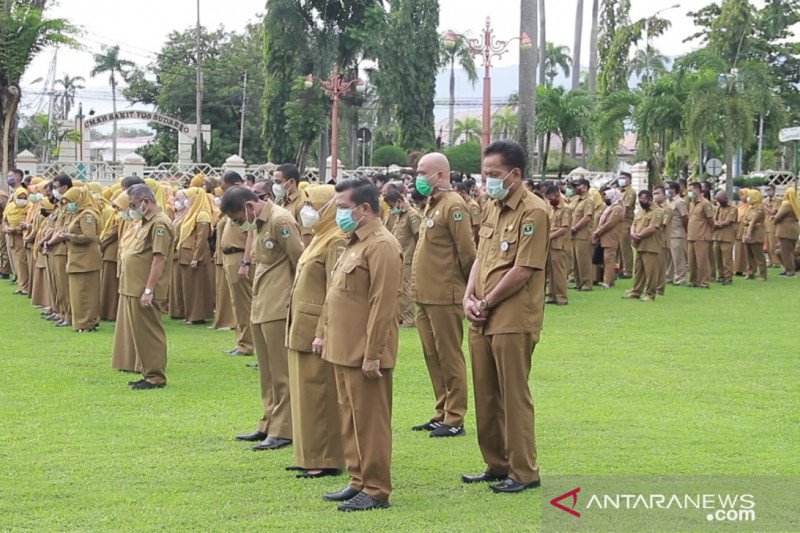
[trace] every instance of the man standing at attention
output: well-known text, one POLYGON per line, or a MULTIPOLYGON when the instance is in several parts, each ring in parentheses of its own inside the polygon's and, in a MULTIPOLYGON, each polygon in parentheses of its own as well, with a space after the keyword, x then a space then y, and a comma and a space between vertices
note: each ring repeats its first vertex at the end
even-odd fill
POLYGON ((423 215, 423 222, 412 266, 412 275, 417 306, 416 322, 436 400, 435 413, 432 420, 412 428, 416 431, 428 430, 431 437, 447 437, 464 435, 463 422, 467 407, 467 384, 466 367, 462 348, 464 315, 460 302, 463 298, 467 280, 476 252, 468 209, 463 199, 451 186, 449 162, 441 153, 431 153, 422 157, 418 163, 415 188, 428 199, 423 215))
POLYGON ((525 153, 520 145, 511 141, 496 141, 485 149, 483 163, 487 195, 493 199, 487 202, 483 214, 478 255, 472 267, 463 303, 464 312, 472 324, 469 338, 472 361, 478 440, 486 468, 481 474, 461 476, 464 483, 497 482, 489 488, 498 493, 515 493, 540 486, 534 429, 534 406, 528 383, 533 351, 541 330, 544 304, 545 275, 550 229, 547 206, 542 199, 527 191, 522 181, 525 170, 525 153))
POLYGON ((675 285, 684 285, 687 270, 686 251, 687 247, 686 238, 686 230, 688 226, 688 207, 685 200, 680 196, 680 185, 676 182, 670 182, 667 189, 669 201, 669 205, 672 210, 672 216, 668 230, 670 235, 670 263, 667 274, 668 279, 675 285))
POLYGON ((618 180, 618 186, 623 195, 624 217, 622 227, 618 235, 620 252, 619 261, 622 272, 620 279, 628 279, 632 277, 633 267, 633 257, 630 236, 630 229, 633 223, 636 201, 636 192, 631 184, 632 178, 630 173, 622 171, 618 180))
POLYGON ((729 196, 723 191, 716 193, 717 206, 714 213, 713 240, 713 249, 719 274, 718 281, 723 285, 731 285, 734 269, 733 248, 737 233, 738 211, 735 206, 730 205, 729 196))
POLYGON ((584 178, 580 178, 575 183, 574 189, 578 197, 572 210, 572 226, 570 231, 573 239, 575 269, 574 274, 574 280, 578 291, 592 291, 594 272, 592 262, 593 247, 591 237, 593 230, 593 216, 595 209, 594 201, 589 193, 590 183, 584 178))
POLYGON ((277 204, 289 211, 299 225, 303 244, 306 245, 310 242, 313 236, 312 229, 302 226, 300 214, 303 204, 299 188, 300 176, 299 169, 294 164, 286 163, 279 166, 273 173, 273 180, 272 191, 276 199, 277 204))
POLYGON ((398 189, 391 189, 386 192, 384 199, 391 211, 391 231, 399 243, 403 252, 403 291, 398 303, 398 318, 401 327, 414 327, 415 323, 414 312, 414 305, 411 298, 412 294, 412 265, 420 228, 420 216, 418 211, 408 203, 398 189))
POLYGON ((688 256, 691 287, 710 288, 711 278, 711 269, 712 237, 711 232, 714 220, 714 209, 711 203, 702 196, 702 185, 698 182, 692 182, 688 194, 690 201, 687 237, 688 245, 688 256))
POLYGON ((336 264, 322 313, 324 347, 321 357, 334 365, 342 425, 342 441, 350 482, 342 491, 324 494, 324 500, 342 502, 338 508, 342 511, 359 511, 388 508, 391 489, 391 447, 392 379, 398 348, 397 298, 401 289, 403 261, 400 245, 381 221, 378 189, 367 179, 362 177, 340 181, 336 186, 337 226, 349 236, 349 242, 336 264))
POLYGON ((663 227, 664 212, 658 207, 653 205, 652 192, 643 189, 638 196, 641 209, 636 216, 631 231, 631 241, 637 251, 634 270, 634 285, 623 298, 640 299, 644 301, 655 301, 659 273, 661 267, 659 257, 663 246, 659 234, 663 227))
POLYGON ((127 190, 129 201, 129 214, 132 220, 139 220, 141 224, 131 245, 121 250, 121 263, 119 285, 119 303, 115 334, 115 345, 119 342, 129 346, 128 339, 133 339, 136 360, 142 364, 142 380, 129 382, 131 389, 140 390, 162 388, 166 385, 167 345, 161 317, 168 297, 171 273, 169 268, 172 264, 174 234, 171 220, 158 206, 151 190, 147 185, 137 184, 127 190))

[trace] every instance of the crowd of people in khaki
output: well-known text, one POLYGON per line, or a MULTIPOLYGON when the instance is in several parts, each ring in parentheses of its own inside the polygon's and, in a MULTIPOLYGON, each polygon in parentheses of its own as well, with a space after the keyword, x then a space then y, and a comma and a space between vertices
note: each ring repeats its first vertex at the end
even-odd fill
POLYGON ((464 436, 468 397, 463 321, 467 319, 478 440, 485 467, 481 473, 462 475, 463 483, 489 482, 494 493, 515 493, 540 486, 529 378, 532 356, 541 332, 544 304, 567 305, 570 280, 577 291, 614 288, 616 280, 633 277, 633 287, 623 297, 652 301, 670 284, 709 288, 713 280, 727 286, 738 275, 766 281, 768 265, 783 264, 783 276, 795 278, 800 205, 794 184, 778 199, 773 188, 739 190, 737 206, 723 191, 713 192, 707 183, 674 182, 636 193, 627 172, 596 190, 587 180, 536 183, 525 179, 525 155, 520 144, 498 140, 484 151, 482 187, 451 173, 445 156, 432 152, 420 158, 415 174, 394 182, 385 177, 341 179, 336 185, 310 185, 293 164, 283 164, 265 181, 228 171, 220 181, 200 175, 171 184, 132 176, 106 188, 60 175, 51 180, 25 177, 16 169, 7 177, 11 195, 0 195, 4 237, 0 251, 0 275, 14 275, 18 294, 27 296, 55 326, 91 333, 104 321, 116 321, 111 368, 142 375, 128 385, 133 389, 157 389, 166 386, 167 344, 161 315, 195 326, 235 331, 236 346, 223 352, 231 356, 257 356, 262 402, 253 432, 235 436, 260 451, 292 446, 297 478, 319 478, 348 473, 350 481, 342 490, 322 495, 344 511, 388 508, 391 491, 392 389, 401 326, 417 328, 434 395, 431 419, 411 428, 435 438, 464 436))

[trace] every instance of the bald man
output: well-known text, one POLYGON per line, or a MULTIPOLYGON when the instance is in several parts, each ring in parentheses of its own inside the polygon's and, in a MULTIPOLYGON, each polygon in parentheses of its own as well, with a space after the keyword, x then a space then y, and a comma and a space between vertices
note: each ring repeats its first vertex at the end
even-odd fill
POLYGON ((436 401, 434 414, 430 421, 412 428, 416 431, 429 431, 430 437, 446 437, 465 435, 463 424, 467 406, 466 366, 462 349, 464 312, 461 303, 465 294, 466 284, 476 253, 468 207, 461 196, 451 186, 449 161, 440 152, 424 155, 418 162, 415 189, 427 198, 412 267, 414 298, 417 305, 416 322, 436 401))

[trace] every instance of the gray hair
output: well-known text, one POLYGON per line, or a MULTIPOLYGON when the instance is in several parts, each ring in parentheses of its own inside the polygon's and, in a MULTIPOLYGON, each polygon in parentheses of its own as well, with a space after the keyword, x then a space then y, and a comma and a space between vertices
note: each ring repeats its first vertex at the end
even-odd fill
POLYGON ((127 193, 131 202, 135 202, 137 203, 141 201, 146 200, 150 201, 151 203, 155 203, 156 199, 152 191, 148 185, 144 184, 138 184, 131 187, 127 190, 127 193))

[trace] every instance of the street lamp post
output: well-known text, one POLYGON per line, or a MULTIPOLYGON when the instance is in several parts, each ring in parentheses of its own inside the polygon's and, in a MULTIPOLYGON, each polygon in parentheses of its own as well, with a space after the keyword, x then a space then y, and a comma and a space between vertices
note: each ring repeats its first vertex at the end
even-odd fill
MULTIPOLYGON (((359 86, 363 84, 362 79, 343 80, 339 73, 338 67, 336 64, 332 70, 330 80, 317 79, 323 91, 331 97, 332 101, 332 131, 331 154, 332 158, 331 171, 332 181, 337 182, 338 164, 338 140, 339 114, 338 105, 341 94, 349 92, 354 85, 359 86)), ((305 87, 310 88, 314 86, 315 77, 310 73, 306 78, 305 87)))
POLYGON ((532 47, 532 42, 529 36, 524 32, 519 36, 506 41, 496 40, 491 25, 490 17, 487 16, 483 34, 483 39, 466 37, 449 30, 444 41, 444 47, 451 51, 455 47, 457 38, 461 38, 468 44, 471 55, 482 57, 484 69, 483 90, 483 109, 481 147, 483 151, 490 143, 491 125, 491 74, 492 58, 500 58, 508 51, 508 47, 514 40, 519 40, 521 48, 526 49, 532 47))

